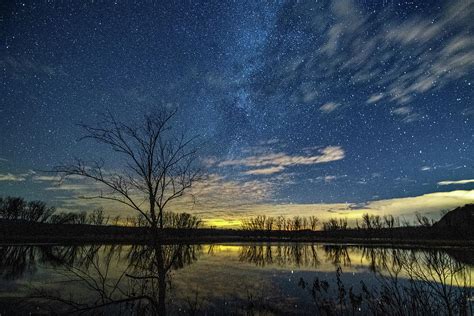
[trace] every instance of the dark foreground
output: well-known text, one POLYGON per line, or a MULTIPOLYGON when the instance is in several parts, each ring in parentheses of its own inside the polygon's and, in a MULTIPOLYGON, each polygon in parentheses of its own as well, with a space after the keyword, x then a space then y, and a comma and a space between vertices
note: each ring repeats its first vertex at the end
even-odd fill
MULTIPOLYGON (((448 246, 459 246, 474 247, 474 234, 471 230, 467 231, 458 230, 454 228, 438 227, 398 227, 396 228, 374 229, 369 230, 363 229, 352 229, 333 231, 312 231, 308 230, 292 231, 255 231, 224 229, 179 229, 165 228, 158 236, 161 242, 166 243, 188 242, 199 243, 232 242, 318 242, 390 245, 405 245, 448 246)), ((36 223, 17 221, 0 221, 0 243, 109 243, 132 244, 146 244, 151 240, 149 231, 142 227, 102 226, 79 224, 56 224, 36 223)))

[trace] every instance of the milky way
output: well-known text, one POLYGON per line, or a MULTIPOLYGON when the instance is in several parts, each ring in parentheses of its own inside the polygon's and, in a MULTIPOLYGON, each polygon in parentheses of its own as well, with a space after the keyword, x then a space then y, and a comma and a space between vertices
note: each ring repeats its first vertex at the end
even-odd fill
POLYGON ((413 214, 414 210, 430 212, 474 201, 474 34, 474 2, 468 0, 452 1, 341 1, 274 2, 245 1, 227 2, 120 2, 13 2, 1 8, 0 66, 3 74, 0 95, 0 195, 18 195, 45 200, 61 208, 90 208, 85 203, 74 201, 91 187, 87 183, 72 183, 61 188, 55 186, 53 177, 39 172, 77 156, 98 157, 107 155, 107 150, 93 143, 76 141, 82 134, 76 123, 97 121, 100 114, 110 109, 121 120, 138 121, 143 114, 159 107, 172 107, 180 110, 175 129, 199 135, 205 144, 200 150, 201 160, 211 179, 196 189, 200 203, 192 207, 194 211, 209 219, 231 219, 260 212, 292 214, 312 211, 347 214, 352 210, 367 209, 413 214), (387 207, 398 203, 407 207, 387 207))

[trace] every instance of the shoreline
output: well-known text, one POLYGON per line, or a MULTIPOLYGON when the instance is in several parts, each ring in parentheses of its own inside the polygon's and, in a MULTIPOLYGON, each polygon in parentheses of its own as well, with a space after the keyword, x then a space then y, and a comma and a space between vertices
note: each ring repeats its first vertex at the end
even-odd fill
MULTIPOLYGON (((398 227, 371 230, 353 229, 326 231, 320 231, 300 230, 296 231, 242 230, 207 228, 189 229, 165 228, 158 233, 156 237, 162 244, 175 244, 184 243, 188 244, 221 243, 307 243, 369 245, 400 247, 406 246, 427 247, 453 247, 474 248, 474 232, 434 227, 398 227)), ((106 226, 99 226, 83 224, 53 224, 18 221, 5 221, 0 221, 0 244, 120 244, 146 244, 151 242, 150 231, 144 227, 106 226)))
MULTIPOLYGON (((434 248, 441 249, 445 248, 449 249, 456 248, 474 248, 474 241, 470 240, 418 240, 396 239, 375 239, 339 238, 269 238, 265 237, 261 238, 245 238, 238 236, 229 236, 224 238, 220 237, 215 238, 211 237, 187 238, 162 238, 159 243, 164 244, 251 244, 255 243, 260 244, 264 243, 269 244, 281 244, 290 243, 303 244, 312 243, 328 245, 353 246, 364 246, 368 247, 373 246, 388 248, 434 248)), ((5 239, 0 239, 0 246, 60 246, 83 245, 144 245, 151 243, 148 239, 136 238, 103 238, 99 239, 93 238, 50 238, 26 237, 22 236, 5 239)))

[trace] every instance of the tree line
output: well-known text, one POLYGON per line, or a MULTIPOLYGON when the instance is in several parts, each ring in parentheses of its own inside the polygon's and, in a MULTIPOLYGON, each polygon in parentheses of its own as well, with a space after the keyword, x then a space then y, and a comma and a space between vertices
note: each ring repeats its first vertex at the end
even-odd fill
MULTIPOLYGON (((241 226, 242 230, 259 231, 292 231, 307 230, 314 231, 318 230, 331 231, 352 229, 367 230, 376 230, 389 228, 417 226, 430 227, 437 221, 419 213, 415 213, 414 223, 406 219, 389 215, 376 215, 365 213, 360 218, 355 220, 355 226, 350 227, 347 218, 331 218, 326 221, 321 221, 315 216, 296 216, 289 218, 282 216, 273 217, 273 216, 260 215, 243 220, 241 226)), ((90 212, 83 211, 79 212, 57 212, 54 207, 49 207, 44 201, 27 201, 20 197, 9 197, 0 198, 0 219, 9 220, 21 220, 31 222, 58 224, 74 224, 107 225, 142 227, 147 227, 150 223, 143 215, 123 217, 119 216, 111 217, 107 215, 101 207, 97 208, 90 212)), ((162 216, 163 228, 169 228, 192 229, 202 227, 201 219, 191 214, 187 213, 163 212, 162 216)), ((442 216, 447 212, 441 212, 442 216)))
POLYGON ((244 219, 241 225, 242 229, 247 230, 269 230, 267 231, 275 230, 286 231, 309 230, 317 230, 320 223, 319 219, 315 216, 304 217, 300 216, 295 216, 292 218, 287 218, 283 216, 273 217, 271 216, 259 215, 252 218, 244 219))
MULTIPOLYGON (((56 224, 78 224, 101 225, 131 226, 136 227, 146 227, 148 222, 143 216, 129 217, 122 217, 118 215, 112 218, 104 212, 102 207, 97 208, 90 212, 83 211, 79 212, 59 212, 53 207, 48 206, 44 201, 26 201, 25 198, 8 196, 4 198, 0 197, 0 219, 7 220, 20 220, 30 222, 56 224)), ((197 228, 202 225, 202 221, 197 217, 188 213, 182 213, 164 212, 163 217, 163 228, 179 228, 184 229, 197 228)))
MULTIPOLYGON (((436 221, 436 220, 420 213, 415 213, 415 220, 411 222, 405 218, 395 217, 392 215, 376 215, 365 213, 360 218, 355 220, 355 226, 349 226, 347 218, 331 218, 325 221, 321 221, 315 216, 310 216, 306 217, 300 216, 296 216, 289 218, 282 216, 273 217, 271 216, 260 215, 242 220, 241 228, 244 230, 263 230, 270 231, 274 230, 283 231, 293 231, 304 230, 317 231, 315 230, 331 231, 352 229, 369 230, 376 230, 399 227, 409 227, 414 226, 431 227, 436 221)), ((442 211, 441 216, 445 215, 447 211, 442 211)))

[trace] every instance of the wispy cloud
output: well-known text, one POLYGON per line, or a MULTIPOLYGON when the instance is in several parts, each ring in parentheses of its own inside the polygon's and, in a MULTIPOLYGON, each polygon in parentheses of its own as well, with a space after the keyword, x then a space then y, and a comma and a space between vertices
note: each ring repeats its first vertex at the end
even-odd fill
POLYGON ((7 55, 0 59, 0 67, 7 69, 7 72, 13 76, 13 78, 19 79, 29 75, 34 74, 46 75, 50 77, 58 75, 67 75, 62 67, 43 64, 37 62, 29 59, 10 56, 7 55))
POLYGON ((283 166, 276 166, 272 167, 258 169, 254 169, 243 172, 243 174, 250 175, 266 175, 278 173, 284 170, 286 168, 283 166))
POLYGON ((392 114, 401 117, 403 122, 408 123, 420 120, 423 118, 420 114, 413 112, 413 108, 406 106, 402 106, 404 107, 399 107, 392 110, 392 114))
POLYGON ((58 182, 60 181, 60 177, 55 175, 36 175, 32 177, 32 180, 35 182, 58 182))
POLYGON ((346 175, 339 176, 331 175, 327 175, 323 177, 320 177, 318 178, 324 180, 324 182, 329 183, 334 181, 338 179, 346 177, 346 175))
POLYGON ((338 103, 333 102, 330 102, 326 103, 319 108, 320 111, 327 114, 332 112, 336 110, 341 105, 338 103))
MULTIPOLYGON (((461 0, 445 2, 443 7, 437 13, 429 14, 413 14, 403 20, 393 17, 393 5, 388 5, 373 13, 365 14, 358 1, 353 0, 331 1, 329 7, 325 4, 304 2, 293 5, 281 23, 286 25, 287 20, 306 21, 304 32, 316 34, 315 39, 308 40, 299 50, 297 56, 286 49, 294 36, 294 29, 285 33, 284 29, 272 47, 272 55, 267 56, 268 67, 261 68, 266 75, 264 84, 272 86, 268 91, 285 91, 282 97, 290 95, 290 99, 305 103, 314 101, 316 94, 312 91, 345 90, 349 84, 354 86, 361 85, 373 87, 374 91, 367 97, 367 103, 374 103, 383 100, 404 106, 416 96, 442 87, 470 73, 474 64, 474 37, 472 33, 472 19, 474 8, 472 1, 461 0)), ((413 121, 416 116, 410 116, 405 121, 413 121)))
MULTIPOLYGON (((238 209, 247 205, 256 205, 263 202, 273 200, 275 191, 281 183, 277 184, 269 181, 249 180, 229 179, 223 176, 215 174, 210 174, 203 180, 195 183, 190 191, 189 191, 180 199, 174 200, 169 206, 169 211, 186 212, 192 212, 198 214, 202 212, 215 214, 223 210, 238 209)), ((63 198, 58 199, 58 207, 73 210, 91 210, 101 205, 108 212, 116 213, 128 216, 137 215, 134 211, 119 203, 113 201, 96 198, 91 199, 90 197, 96 197, 102 193, 107 196, 113 193, 101 184, 87 179, 82 179, 77 178, 67 180, 60 184, 55 184, 51 183, 44 190, 63 198)), ((147 209, 147 200, 143 194, 139 192, 130 192, 130 196, 140 205, 147 209)))
POLYGON ((384 94, 382 93, 376 93, 378 94, 374 94, 369 97, 367 101, 368 104, 375 103, 382 99, 384 96, 384 94))
POLYGON ((466 116, 474 116, 474 106, 472 107, 467 108, 462 111, 462 114, 466 116))
POLYGON ((18 182, 25 181, 27 176, 27 174, 17 174, 7 173, 5 174, 0 174, 0 181, 14 182, 18 182))
POLYGON ((402 215, 406 214, 411 215, 416 212, 427 213, 434 213, 443 210, 450 210, 459 206, 474 202, 474 190, 456 190, 458 191, 440 192, 429 193, 422 195, 413 197, 397 198, 375 201, 367 203, 365 209, 369 211, 373 211, 385 214, 402 215))
MULTIPOLYGON (((300 204, 296 203, 288 204, 277 204, 261 203, 253 205, 244 205, 232 209, 224 210, 219 214, 223 216, 237 227, 242 219, 258 215, 264 214, 268 216, 279 216, 292 217, 296 215, 301 216, 316 216, 322 220, 326 220, 332 217, 347 217, 351 222, 365 213, 381 215, 387 215, 400 216, 413 221, 416 212, 433 216, 437 219, 441 210, 451 210, 457 207, 474 202, 474 190, 458 190, 447 192, 437 192, 411 197, 396 198, 379 200, 362 203, 318 203, 300 204)), ((212 214, 212 212, 205 212, 200 214, 205 218, 208 223, 220 217, 212 214)))
POLYGON ((259 168, 252 170, 246 171, 246 174, 269 174, 283 171, 286 168, 290 166, 319 164, 331 162, 343 159, 345 156, 345 151, 339 146, 330 146, 319 149, 317 154, 309 155, 290 155, 282 152, 276 153, 267 153, 259 155, 255 155, 240 159, 235 159, 225 160, 218 163, 218 167, 241 166, 252 168, 259 168))
POLYGON ((397 115, 401 115, 401 116, 410 114, 412 112, 412 108, 408 107, 400 107, 395 109, 391 112, 397 115))
MULTIPOLYGON (((242 177, 235 179, 216 174, 211 174, 203 181, 196 183, 188 194, 169 205, 169 211, 190 212, 199 216, 209 225, 216 225, 237 227, 243 218, 264 214, 268 216, 307 216, 314 215, 323 220, 336 216, 355 218, 366 212, 382 215, 389 214, 396 216, 404 216, 410 218, 416 212, 431 214, 438 214, 440 210, 449 210, 462 205, 474 202, 474 190, 461 190, 445 192, 436 192, 410 197, 395 198, 371 201, 363 203, 310 203, 306 204, 292 203, 283 203, 276 198, 281 187, 291 182, 291 178, 283 173, 271 178, 252 178, 242 177)), ((103 188, 97 183, 76 178, 57 186, 52 183, 53 178, 44 178, 46 184, 50 184, 46 190, 57 194, 56 200, 60 209, 82 210, 90 210, 102 205, 108 212, 125 216, 136 215, 134 211, 114 202, 97 199, 80 199, 81 196, 97 195, 103 188)), ((453 181, 441 181, 439 185, 473 183, 474 179, 453 181)), ((319 177, 320 181, 331 182, 345 176, 326 175, 319 177)), ((13 179, 22 179, 8 173, 4 178, 13 179)), ((136 200, 143 199, 146 208, 146 201, 141 195, 135 195, 136 200)), ((249 164, 260 164, 260 162, 249 162, 249 164)), ((274 167, 259 168, 263 170, 274 167)))
POLYGON ((466 180, 447 181, 442 181, 438 182, 438 185, 461 185, 465 184, 474 183, 474 179, 468 179, 466 180))

